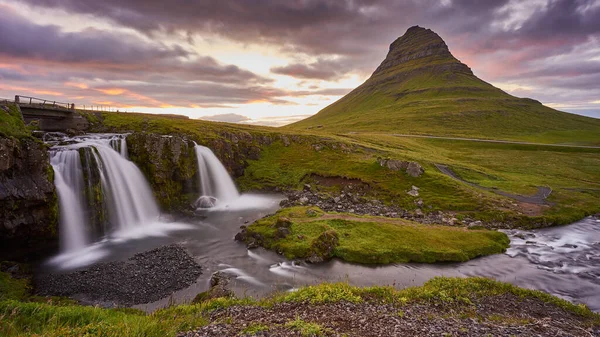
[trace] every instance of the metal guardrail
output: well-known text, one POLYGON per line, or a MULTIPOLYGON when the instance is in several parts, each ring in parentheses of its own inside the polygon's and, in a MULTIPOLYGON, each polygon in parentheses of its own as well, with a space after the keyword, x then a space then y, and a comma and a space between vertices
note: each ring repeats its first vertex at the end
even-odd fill
POLYGON ((69 103, 61 102, 39 98, 27 96, 16 95, 15 98, 14 103, 21 104, 38 105, 42 107, 65 108, 63 109, 74 110, 74 103, 69 103))

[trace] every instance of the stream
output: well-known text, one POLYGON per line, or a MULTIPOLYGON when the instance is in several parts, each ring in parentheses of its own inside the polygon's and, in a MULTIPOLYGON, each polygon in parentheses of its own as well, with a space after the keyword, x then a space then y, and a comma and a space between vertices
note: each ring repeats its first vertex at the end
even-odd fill
POLYGON ((230 287, 239 296, 261 297, 276 291, 291 291, 300 286, 329 282, 344 281, 357 286, 390 285, 400 288, 421 285, 434 276, 485 276, 527 288, 541 290, 577 303, 586 303, 593 311, 600 311, 600 220, 590 217, 566 226, 528 231, 514 230, 506 231, 512 242, 506 253, 479 258, 463 263, 425 264, 396 264, 381 266, 358 265, 336 260, 314 265, 299 261, 290 261, 279 255, 261 248, 249 250, 234 238, 240 227, 277 211, 283 196, 268 194, 239 194, 227 172, 210 149, 196 144, 200 179, 202 205, 210 204, 210 208, 198 208, 199 216, 176 220, 168 215, 158 215, 158 208, 147 183, 138 169, 128 158, 125 135, 106 134, 72 138, 64 145, 58 143, 51 150, 52 164, 57 174, 55 183, 59 192, 61 219, 61 253, 45 262, 42 268, 52 273, 73 270, 99 262, 125 260, 138 253, 173 243, 181 245, 204 270, 194 284, 158 301, 134 306, 148 312, 173 304, 190 302, 198 293, 208 290, 210 277, 216 270, 231 275, 230 287), (102 189, 107 197, 105 208, 113 227, 99 227, 85 215, 90 213, 90 207, 82 203, 83 191, 93 191, 94 185, 102 189), (96 185, 88 178, 98 171, 96 185), (81 167, 81 162, 89 164, 81 167))

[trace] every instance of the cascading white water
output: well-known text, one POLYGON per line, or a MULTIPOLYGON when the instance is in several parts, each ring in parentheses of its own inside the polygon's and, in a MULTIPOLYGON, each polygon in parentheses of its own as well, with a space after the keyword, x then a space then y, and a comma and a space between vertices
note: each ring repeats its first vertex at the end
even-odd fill
POLYGON ((86 167, 86 170, 97 170, 99 175, 103 194, 105 199, 112 231, 128 230, 137 227, 157 222, 159 215, 159 209, 148 184, 141 172, 134 163, 126 159, 127 153, 127 147, 124 135, 95 135, 91 136, 62 139, 71 142, 67 145, 60 145, 52 147, 51 162, 55 172, 55 183, 59 197, 60 219, 60 235, 61 251, 70 252, 83 248, 89 243, 90 221, 86 216, 86 208, 84 191, 86 187, 79 149, 87 147, 93 148, 92 153, 97 164, 94 168, 86 167))
POLYGON ((61 240, 61 250, 65 252, 69 251, 73 251, 84 248, 89 242, 85 227, 81 226, 86 223, 84 212, 83 196, 84 186, 83 176, 79 153, 76 149, 72 150, 64 149, 66 150, 54 152, 51 158, 51 164, 54 170, 55 184, 59 200, 60 224, 59 233, 61 240))
POLYGON ((118 230, 129 229, 139 225, 156 221, 159 216, 159 210, 150 188, 141 172, 135 164, 123 157, 126 152, 121 147, 121 153, 117 153, 112 147, 99 143, 94 145, 97 151, 94 153, 100 166, 100 173, 103 190, 110 204, 109 211, 111 222, 118 230))
POLYGON ((225 203, 236 199, 240 197, 239 193, 234 183, 226 169, 210 149, 204 146, 199 145, 195 145, 195 150, 198 162, 199 175, 201 191, 201 197, 213 197, 217 199, 217 204, 225 203))

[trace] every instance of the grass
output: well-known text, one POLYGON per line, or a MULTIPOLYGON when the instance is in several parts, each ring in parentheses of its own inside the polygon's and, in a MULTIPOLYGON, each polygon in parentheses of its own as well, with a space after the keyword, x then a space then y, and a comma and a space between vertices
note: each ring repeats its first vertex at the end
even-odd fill
POLYGON ((255 323, 250 325, 241 331, 241 335, 250 335, 252 336, 262 332, 266 332, 269 331, 269 327, 265 325, 259 323, 255 323))
MULTIPOLYGON (((132 309, 105 309, 98 307, 81 306, 67 302, 31 302, 23 294, 29 290, 23 282, 13 282, 7 274, 0 272, 0 290, 3 298, 0 302, 0 335, 8 337, 59 336, 173 336, 180 331, 186 331, 209 324, 207 317, 212 311, 238 305, 269 307, 279 303, 290 302, 307 302, 315 305, 343 301, 358 303, 373 301, 397 305, 399 309, 412 303, 432 302, 437 303, 455 303, 462 306, 470 306, 477 298, 510 294, 523 298, 531 298, 555 305, 593 324, 600 325, 600 316, 592 312, 584 305, 576 305, 564 300, 539 291, 524 289, 504 283, 484 278, 455 278, 435 277, 422 286, 397 290, 391 287, 374 287, 360 288, 351 286, 346 283, 326 283, 301 288, 294 292, 276 294, 270 297, 259 300, 248 298, 219 298, 196 304, 174 306, 148 314, 132 309)), ((286 324, 290 328, 305 333, 311 334, 325 333, 324 329, 317 325, 297 319, 286 324)), ((245 333, 266 331, 268 327, 257 323, 247 327, 245 333)))
POLYGON ((370 264, 382 264, 406 262, 422 262, 427 263, 457 261, 465 261, 481 256, 502 253, 509 246, 509 239, 504 233, 486 230, 470 230, 454 227, 421 225, 404 220, 392 220, 379 217, 371 217, 367 216, 357 217, 347 214, 330 213, 326 214, 316 207, 295 207, 281 210, 276 214, 258 221, 248 227, 249 234, 259 234, 264 238, 262 244, 266 248, 281 252, 288 258, 307 258, 314 254, 326 258, 335 257, 351 262, 370 264), (333 247, 333 251, 324 253, 319 241, 325 234, 337 236, 339 243, 333 247), (285 237, 278 236, 277 223, 282 218, 289 219, 291 233, 285 237))
MULTIPOLYGON (((176 118, 154 115, 103 112, 100 119, 95 115, 89 117, 95 131, 148 132, 179 135, 208 146, 217 147, 217 154, 231 162, 232 155, 222 149, 229 148, 243 154, 260 148, 260 157, 251 159, 240 156, 244 174, 236 179, 241 190, 301 189, 305 183, 312 183, 313 175, 357 179, 369 186, 367 197, 381 200, 408 210, 416 210, 415 199, 405 194, 413 185, 418 186, 425 205, 422 211, 426 213, 440 210, 491 222, 503 223, 508 226, 533 227, 567 224, 600 211, 600 149, 559 148, 529 145, 501 144, 395 137, 392 133, 372 132, 347 133, 334 130, 323 133, 317 130, 261 127, 176 118), (534 194, 538 186, 549 186, 554 190, 550 198, 553 207, 540 207, 536 214, 527 214, 522 206, 511 199, 455 181, 438 171, 434 163, 446 164, 467 180, 485 187, 495 187, 510 194, 534 194), (378 165, 377 157, 416 161, 425 168, 425 174, 417 179, 402 172, 393 172, 378 165), (291 141, 287 147, 282 137, 286 137, 291 141)), ((570 143, 578 143, 577 135, 582 133, 564 131, 562 135, 571 137, 570 143)), ((332 193, 336 187, 327 188, 319 186, 321 190, 332 193)), ((144 170, 150 181, 155 181, 149 170, 144 170)), ((161 191, 155 191, 157 196, 165 192, 164 185, 161 191)), ((147 162, 137 163, 143 167, 147 162)))
POLYGON ((325 328, 318 324, 314 323, 307 322, 303 320, 298 317, 294 321, 290 321, 285 324, 285 327, 292 329, 292 330, 300 332, 301 335, 305 337, 319 337, 324 335, 329 332, 333 332, 331 329, 325 328))
POLYGON ((21 114, 17 106, 13 104, 7 104, 8 111, 7 111, 0 107, 0 136, 9 137, 21 138, 25 137, 29 137, 31 133, 29 129, 25 127, 21 114))

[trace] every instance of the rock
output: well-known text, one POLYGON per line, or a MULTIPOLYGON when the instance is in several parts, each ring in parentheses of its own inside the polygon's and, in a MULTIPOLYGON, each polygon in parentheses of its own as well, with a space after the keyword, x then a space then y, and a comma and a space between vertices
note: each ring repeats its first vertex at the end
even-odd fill
POLYGON ((292 226, 293 222, 289 219, 285 217, 279 217, 276 222, 275 225, 276 228, 289 228, 292 226))
POLYGON ((413 177, 417 177, 421 176, 424 172, 423 167, 419 163, 415 162, 401 161, 402 160, 377 158, 377 160, 380 166, 385 167, 393 171, 398 171, 403 170, 409 175, 413 177))
POLYGON ((309 257, 305 260, 310 263, 318 263, 323 262, 332 258, 335 249, 339 243, 339 238, 337 232, 333 230, 328 230, 319 235, 312 243, 310 249, 309 257))
POLYGON ((191 303, 197 304, 211 299, 225 297, 233 297, 234 293, 229 289, 229 276, 221 271, 216 271, 218 272, 213 273, 209 282, 210 288, 208 291, 198 294, 191 303))
POLYGON ((279 227, 276 232, 275 234, 275 238, 278 239, 282 239, 286 237, 291 234, 291 230, 289 228, 283 227, 279 227))
POLYGON ((416 162, 409 162, 406 168, 406 172, 409 176, 416 177, 420 177, 424 172, 424 170, 422 166, 416 162))
POLYGON ((217 202, 217 199, 213 197, 209 196, 202 196, 198 198, 194 204, 194 207, 204 209, 211 208, 215 206, 217 202))
POLYGON ((314 144, 312 145, 313 149, 317 152, 321 152, 319 151, 323 150, 324 146, 321 144, 314 144))
POLYGON ((419 188, 415 186, 412 186, 411 190, 407 192, 407 194, 414 197, 418 197, 419 195, 419 188))
POLYGON ((416 205, 420 207, 422 207, 424 203, 422 199, 418 199, 416 202, 416 205))
POLYGON ((483 225, 482 221, 473 221, 475 222, 471 222, 468 226, 469 229, 478 228, 482 227, 483 225))
POLYGON ((416 209, 415 211, 415 215, 418 217, 423 217, 424 214, 422 210, 420 209, 416 209))
POLYGON ((302 197, 298 200, 301 205, 306 205, 308 202, 309 201, 307 197, 302 197))
POLYGON ((58 202, 53 182, 53 170, 50 165, 48 151, 46 147, 41 142, 28 138, 17 139, 0 136, 0 252, 4 259, 19 259, 27 255, 54 249, 58 244, 58 202))
POLYGON ((306 212, 306 215, 310 217, 316 217, 318 215, 316 211, 312 209, 308 209, 306 212))
POLYGON ((288 137, 283 135, 281 135, 280 138, 286 148, 287 147, 290 145, 290 141, 288 137))
POLYGON ((304 188, 304 191, 310 191, 312 187, 311 186, 310 184, 305 184, 303 188, 304 188))

